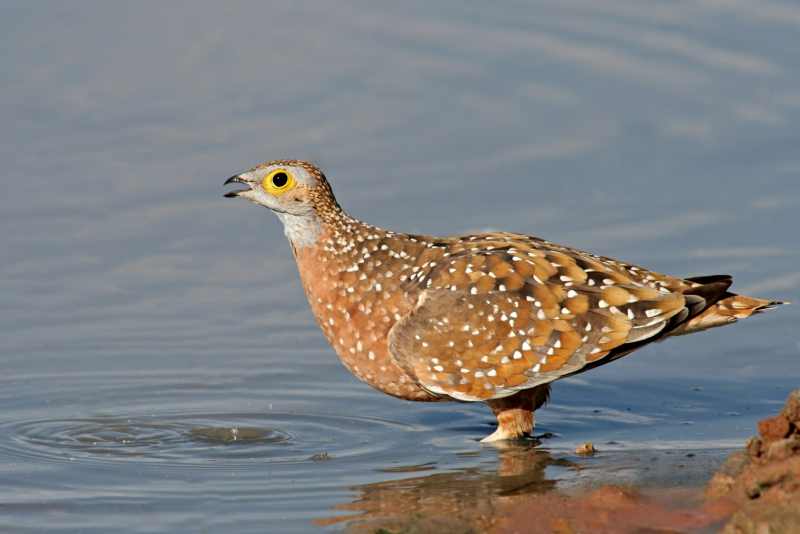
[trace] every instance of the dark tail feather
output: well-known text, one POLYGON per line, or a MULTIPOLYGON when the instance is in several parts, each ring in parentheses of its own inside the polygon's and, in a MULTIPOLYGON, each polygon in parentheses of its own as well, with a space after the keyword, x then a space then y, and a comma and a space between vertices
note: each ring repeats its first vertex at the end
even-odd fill
POLYGON ((732 323, 755 314, 762 313, 786 302, 763 299, 736 294, 728 291, 733 279, 728 275, 710 276, 687 278, 686 280, 704 285, 687 289, 684 293, 688 295, 697 295, 706 299, 706 305, 704 309, 673 331, 670 335, 679 335, 686 334, 732 323))

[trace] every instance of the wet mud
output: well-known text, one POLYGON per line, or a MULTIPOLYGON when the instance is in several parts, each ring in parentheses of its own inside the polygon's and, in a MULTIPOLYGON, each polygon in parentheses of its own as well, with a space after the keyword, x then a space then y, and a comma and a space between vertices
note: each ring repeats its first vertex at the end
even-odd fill
MULTIPOLYGON (((501 462, 496 476, 464 471, 382 482, 357 488, 360 494, 353 502, 337 507, 343 515, 315 521, 318 526, 344 526, 347 532, 382 533, 467 532, 523 533, 536 532, 561 534, 594 533, 693 533, 722 532, 726 534, 800 533, 800 389, 789 396, 781 412, 758 423, 758 436, 750 439, 743 449, 730 455, 707 483, 689 487, 678 485, 672 487, 602 483, 603 476, 591 478, 591 482, 563 487, 551 473, 553 468, 576 472, 586 469, 579 463, 557 458, 536 446, 510 448, 500 453, 501 462)), ((679 470, 686 464, 673 462, 658 468, 679 470)), ((689 463, 696 457, 694 453, 680 455, 689 463)))

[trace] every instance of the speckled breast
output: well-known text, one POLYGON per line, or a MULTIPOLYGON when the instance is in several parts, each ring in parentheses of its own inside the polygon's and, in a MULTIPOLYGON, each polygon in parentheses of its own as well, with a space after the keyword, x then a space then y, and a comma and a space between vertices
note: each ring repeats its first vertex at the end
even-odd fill
POLYGON ((313 313, 324 334, 342 362, 356 377, 384 393, 407 400, 430 401, 442 400, 421 388, 416 381, 395 363, 389 353, 388 342, 389 330, 403 317, 411 311, 415 297, 404 290, 402 281, 408 277, 402 273, 414 267, 409 262, 396 262, 388 253, 389 248, 379 239, 366 239, 359 249, 343 251, 333 246, 333 241, 324 236, 317 245, 298 249, 295 254, 302 282, 313 313))

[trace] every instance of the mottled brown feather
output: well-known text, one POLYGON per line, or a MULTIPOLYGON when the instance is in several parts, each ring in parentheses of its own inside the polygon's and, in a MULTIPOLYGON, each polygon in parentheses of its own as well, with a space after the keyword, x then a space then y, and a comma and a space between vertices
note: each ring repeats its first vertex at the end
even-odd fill
POLYGON ((396 361, 428 391, 464 400, 484 400, 503 397, 573 374, 589 363, 600 360, 629 340, 632 331, 648 328, 651 337, 686 306, 683 294, 665 288, 682 284, 662 275, 527 236, 504 233, 452 239, 439 259, 415 275, 409 282, 422 292, 413 312, 393 327, 390 337, 390 351, 396 361))

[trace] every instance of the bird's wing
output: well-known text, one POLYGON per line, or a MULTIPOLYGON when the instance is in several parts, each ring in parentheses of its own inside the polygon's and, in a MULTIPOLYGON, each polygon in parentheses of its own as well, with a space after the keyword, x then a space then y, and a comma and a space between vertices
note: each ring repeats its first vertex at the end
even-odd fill
POLYGON ((689 314, 687 299, 681 291, 686 282, 647 271, 640 268, 535 239, 510 234, 465 237, 451 246, 444 256, 423 266, 411 281, 422 290, 414 310, 395 325, 390 333, 390 351, 395 360, 425 388, 433 393, 470 401, 500 398, 577 372, 621 351, 657 337, 673 318, 682 319, 689 314))

